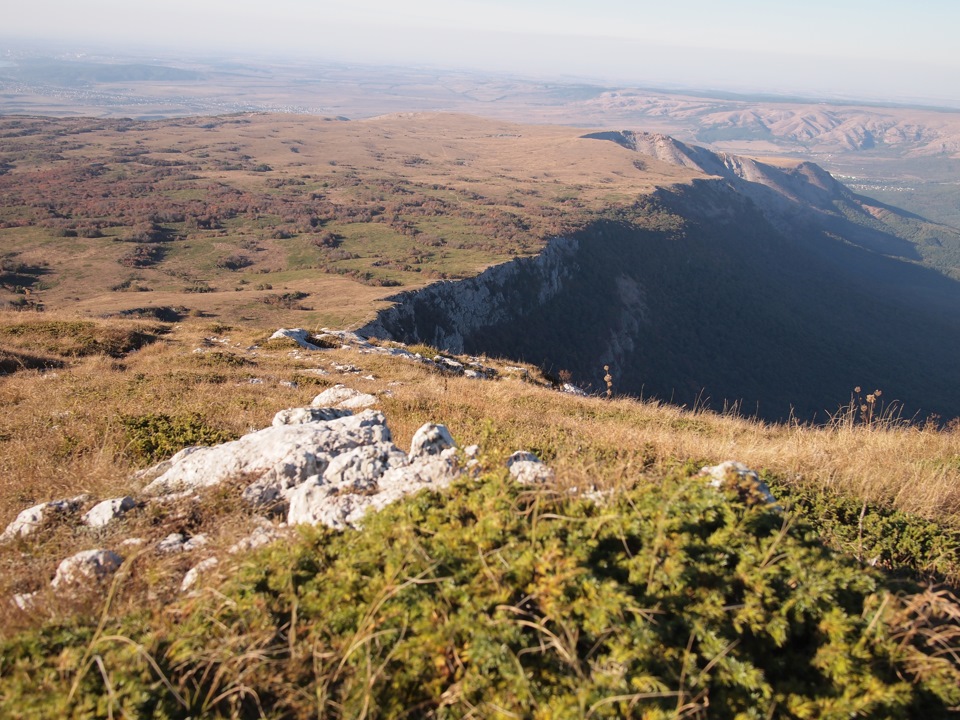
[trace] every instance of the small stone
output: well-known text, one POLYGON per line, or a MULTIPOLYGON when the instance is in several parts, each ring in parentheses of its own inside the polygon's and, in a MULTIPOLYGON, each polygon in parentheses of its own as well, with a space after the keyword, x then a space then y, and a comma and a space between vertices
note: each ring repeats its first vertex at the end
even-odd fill
POLYGON ((92 527, 101 527, 105 526, 117 518, 121 517, 136 506, 136 504, 132 497, 128 496, 102 501, 95 506, 81 517, 85 524, 92 527))
POLYGON ((341 373, 348 374, 358 374, 362 371, 360 368, 354 365, 350 364, 344 364, 332 363, 332 367, 337 371, 341 373))
POLYGON ((202 561, 188 571, 183 580, 180 587, 180 592, 186 592, 193 588, 199 581, 203 574, 215 568, 219 563, 218 558, 212 557, 202 561))
POLYGON ((97 549, 80 552, 62 561, 58 567, 56 575, 51 584, 52 588, 73 585, 83 580, 101 581, 113 573, 119 568, 123 561, 122 557, 109 550, 97 549))
POLYGON ((230 554, 236 554, 250 551, 270 543, 279 538, 282 534, 271 525, 262 525, 254 529, 250 535, 242 539, 230 547, 227 552, 230 554))
POLYGON ((21 512, 15 520, 11 522, 0 536, 0 541, 30 535, 55 516, 72 514, 78 510, 83 503, 87 501, 89 495, 80 495, 73 498, 56 500, 36 505, 21 512))
POLYGON ((12 598, 12 604, 20 610, 26 612, 33 608, 38 592, 34 592, 30 593, 15 594, 12 598))
POLYGON ((185 541, 182 546, 183 551, 187 552, 195 550, 208 544, 209 540, 205 534, 198 534, 185 541))
POLYGON ((708 484, 714 487, 737 491, 742 500, 751 504, 760 502, 779 507, 776 499, 770 491, 768 486, 759 478, 758 474, 743 463, 734 461, 727 461, 715 466, 706 466, 701 469, 699 476, 709 479, 708 484))
POLYGON ((185 536, 180 533, 171 533, 158 543, 157 548, 157 552, 164 553, 182 552, 184 548, 184 544, 186 540, 185 536))

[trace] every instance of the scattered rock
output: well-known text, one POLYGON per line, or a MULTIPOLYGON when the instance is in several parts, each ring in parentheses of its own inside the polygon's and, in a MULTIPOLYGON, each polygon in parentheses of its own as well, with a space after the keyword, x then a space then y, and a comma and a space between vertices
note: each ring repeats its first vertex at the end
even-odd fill
POLYGON ((324 422, 352 415, 352 411, 348 409, 325 407, 311 407, 307 408, 292 408, 279 411, 273 418, 272 425, 277 426, 320 422, 324 422))
POLYGON ((120 545, 125 547, 128 546, 136 547, 144 544, 145 540, 142 538, 138 538, 134 537, 123 540, 120 545))
POLYGON ((463 374, 465 369, 463 364, 457 361, 438 355, 432 359, 433 363, 441 370, 445 370, 453 374, 463 374))
POLYGON ((51 584, 52 588, 57 588, 74 585, 83 580, 101 581, 116 571, 123 562, 123 558, 110 550, 94 549, 80 552, 62 561, 51 584))
POLYGON ((543 483, 553 479, 554 475, 553 471, 548 467, 535 455, 527 451, 516 451, 508 459, 506 463, 512 477, 520 484, 530 485, 543 483))
POLYGON ((373 395, 365 394, 341 384, 337 384, 316 396, 310 404, 314 407, 328 407, 352 409, 362 409, 377 403, 377 399, 373 395))
POLYGON ((82 521, 87 525, 91 527, 103 527, 119 517, 121 517, 136 506, 136 504, 132 497, 127 496, 120 498, 106 500, 99 503, 82 516, 82 521))
POLYGON ((188 571, 184 577, 180 587, 180 592, 186 592, 192 589, 200 580, 203 574, 215 568, 219 563, 218 558, 212 557, 202 561, 188 571))
POLYGON ((582 389, 576 386, 569 383, 564 383, 561 387, 562 392, 581 397, 589 397, 588 393, 582 389))
POLYGON ((88 495, 81 495, 73 498, 57 500, 39 504, 20 512, 16 519, 11 522, 0 536, 0 541, 10 540, 16 537, 24 537, 33 533, 45 523, 49 522, 56 517, 75 513, 88 499, 88 495))
POLYGON ((736 491, 743 501, 751 504, 764 503, 777 506, 777 501, 770 491, 767 485, 759 478, 758 474, 743 463, 734 461, 727 461, 715 466, 706 466, 701 469, 699 476, 709 479, 708 484, 714 487, 736 491))

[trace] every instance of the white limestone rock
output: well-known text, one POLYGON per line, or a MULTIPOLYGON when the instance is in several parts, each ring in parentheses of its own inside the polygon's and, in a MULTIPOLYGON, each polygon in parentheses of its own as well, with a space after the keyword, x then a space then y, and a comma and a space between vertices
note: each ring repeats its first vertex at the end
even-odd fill
POLYGON ((309 350, 320 350, 321 348, 310 341, 310 335, 305 329, 299 328, 293 329, 278 329, 270 338, 271 340, 276 339, 288 338, 294 340, 302 348, 309 350))
POLYGON ((405 466, 408 461, 407 456, 391 443, 379 443, 358 447, 340 454, 332 459, 322 474, 323 483, 339 491, 364 492, 376 488, 379 479, 388 469, 405 466))
POLYGON ((527 451, 516 451, 508 459, 506 463, 512 477, 520 484, 529 485, 539 484, 553 480, 554 472, 548 467, 535 455, 527 451))
POLYGON ((59 565, 51 585, 55 589, 72 586, 84 581, 101 581, 115 572, 123 562, 123 558, 110 550, 94 549, 80 552, 62 561, 59 565))
POLYGON ((318 422, 324 422, 352 415, 352 411, 348 409, 341 409, 329 407, 306 407, 304 408, 292 408, 278 411, 271 422, 273 426, 291 425, 318 422))
POLYGON ((727 461, 715 466, 704 466, 698 474, 708 480, 708 484, 714 487, 737 491, 741 498, 752 503, 761 502, 778 507, 777 501, 770 491, 768 486, 759 478, 758 474, 743 463, 734 461, 727 461))
POLYGON ((183 551, 186 538, 182 533, 171 533, 159 542, 157 546, 157 553, 166 554, 183 551))
POLYGON ((136 506, 136 503, 132 497, 127 496, 125 497, 106 500, 99 503, 82 516, 82 521, 87 525, 91 527, 104 527, 114 520, 121 517, 136 506))
POLYGON ((188 592, 201 580, 203 575, 214 569, 220 563, 216 557, 211 557, 202 561, 193 567, 185 574, 180 587, 180 592, 188 592))
POLYGON ((209 543, 209 539, 207 535, 203 534, 198 534, 193 536, 184 542, 182 547, 183 551, 188 552, 192 551, 205 546, 209 543))
POLYGON ((311 478, 291 494, 287 522, 291 525, 301 523, 322 524, 335 529, 358 527, 364 514, 371 509, 380 509, 408 494, 414 493, 424 488, 443 488, 460 475, 460 471, 455 458, 456 445, 448 430, 443 425, 425 424, 415 435, 409 457, 389 443, 359 447, 335 458, 321 475, 311 478))
POLYGON ((30 593, 14 594, 11 600, 13 605, 18 609, 24 612, 30 611, 35 605, 38 592, 32 592, 30 593))
POLYGON ((445 450, 456 448, 456 444, 447 428, 443 425, 428 423, 420 427, 416 432, 412 440, 410 454, 411 459, 426 456, 440 455, 445 450))
POLYGON ((459 469, 454 459, 438 457, 426 457, 404 465, 387 469, 374 484, 361 483, 367 488, 360 492, 348 492, 346 487, 332 485, 319 476, 311 479, 297 488, 291 496, 287 522, 291 525, 300 523, 321 524, 335 529, 358 528, 367 511, 381 509, 405 496, 426 488, 439 489, 445 487, 459 476, 459 469))
POLYGON ((376 404, 377 400, 375 396, 357 391, 342 384, 337 384, 316 396, 311 403, 311 407, 352 409, 361 409, 376 404))
POLYGON ((68 515, 76 512, 88 499, 88 495, 81 495, 72 498, 56 500, 39 504, 20 512, 16 519, 11 522, 0 536, 0 541, 10 540, 16 537, 25 537, 36 531, 45 523, 51 521, 54 517, 68 515))
POLYGON ((143 493, 159 495, 219 484, 229 479, 246 478, 264 488, 272 488, 277 492, 290 488, 323 471, 332 456, 358 446, 391 441, 383 413, 369 411, 329 421, 271 427, 245 435, 237 440, 213 447, 197 448, 169 465, 166 470, 144 488, 143 493))

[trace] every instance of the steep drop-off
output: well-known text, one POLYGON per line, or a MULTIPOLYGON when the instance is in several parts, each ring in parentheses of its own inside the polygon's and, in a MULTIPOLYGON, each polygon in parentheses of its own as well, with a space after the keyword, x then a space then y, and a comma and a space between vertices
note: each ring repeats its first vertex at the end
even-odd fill
MULTIPOLYGON (((715 177, 661 192, 631 210, 600 219, 567 238, 556 239, 542 255, 497 266, 470 280, 436 285, 396 297, 397 304, 364 329, 367 334, 431 344, 446 350, 503 356, 540 364, 552 372, 569 371, 579 385, 597 392, 603 388, 604 365, 610 365, 616 392, 717 408, 737 403, 743 413, 777 421, 793 416, 821 421, 849 400, 854 386, 883 390, 883 402, 899 401, 904 416, 960 416, 960 388, 954 381, 955 360, 960 353, 960 284, 922 265, 917 246, 878 221, 858 199, 818 167, 807 163, 788 170, 684 147, 675 142, 671 150, 715 177)), ((631 152, 639 149, 636 137, 624 136, 616 140, 631 152)), ((900 222, 926 227, 921 219, 897 214, 900 222)))

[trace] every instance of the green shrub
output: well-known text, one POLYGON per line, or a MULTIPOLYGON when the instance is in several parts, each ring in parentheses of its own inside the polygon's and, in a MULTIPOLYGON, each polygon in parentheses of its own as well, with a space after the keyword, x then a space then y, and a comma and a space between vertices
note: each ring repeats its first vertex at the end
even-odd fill
POLYGON ((768 483, 785 503, 815 526, 824 541, 832 546, 865 562, 919 579, 950 583, 960 588, 960 530, 878 503, 872 503, 831 492, 822 488, 793 486, 768 478, 768 483))
POLYGON ((186 447, 198 445, 213 445, 235 439, 234 435, 206 424, 199 414, 182 415, 149 414, 137 416, 121 417, 127 451, 138 461, 154 463, 167 458, 186 447))
POLYGON ((457 484, 445 495, 424 493, 368 518, 361 532, 303 528, 298 541, 274 544, 245 561, 216 592, 181 601, 147 619, 137 616, 106 623, 98 637, 81 627, 51 626, 0 644, 0 710, 19 713, 180 717, 532 717, 755 718, 944 717, 960 700, 960 673, 949 653, 933 654, 928 642, 943 626, 936 595, 918 601, 889 594, 881 575, 823 547, 810 527, 790 520, 766 506, 751 506, 681 474, 597 504, 558 491, 517 487, 498 478, 457 484), (73 683, 78 690, 68 703, 65 690, 73 683))

